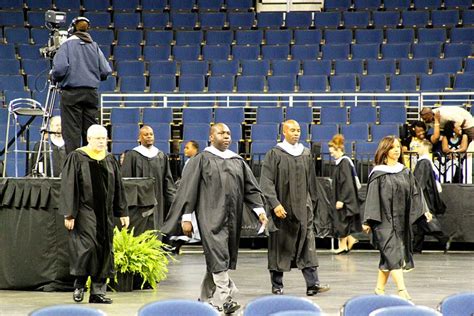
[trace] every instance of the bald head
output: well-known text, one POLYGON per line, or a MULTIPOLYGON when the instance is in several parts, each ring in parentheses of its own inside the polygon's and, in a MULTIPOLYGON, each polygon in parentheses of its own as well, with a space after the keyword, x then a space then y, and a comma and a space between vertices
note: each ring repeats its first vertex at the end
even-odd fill
POLYGON ((283 134, 285 138, 286 141, 291 144, 294 145, 299 142, 301 131, 300 126, 298 122, 294 120, 288 120, 284 122, 283 123, 283 134))
POLYGON ((146 125, 145 125, 140 129, 139 136, 139 141, 142 146, 147 147, 147 148, 152 146, 154 143, 154 134, 153 130, 150 126, 146 125))
POLYGON ((212 126, 211 126, 209 134, 209 139, 212 145, 216 148, 221 151, 223 151, 227 150, 231 142, 231 134, 230 130, 228 126, 222 123, 217 123, 212 126))
POLYGON ((420 112, 420 115, 423 121, 428 122, 426 123, 431 123, 434 119, 434 114, 431 108, 425 107, 424 106, 420 112))

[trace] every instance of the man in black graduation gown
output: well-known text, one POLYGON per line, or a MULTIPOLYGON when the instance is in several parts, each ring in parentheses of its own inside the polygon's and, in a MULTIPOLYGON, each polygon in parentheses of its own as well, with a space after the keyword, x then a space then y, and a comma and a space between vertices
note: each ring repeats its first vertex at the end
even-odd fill
POLYGON ((193 229, 191 218, 191 213, 195 210, 204 251, 207 271, 202 282, 200 300, 212 304, 212 298, 217 290, 219 300, 224 302, 221 307, 225 313, 233 313, 241 307, 234 299, 237 289, 228 274, 228 269, 236 269, 238 251, 244 203, 248 205, 257 214, 262 225, 266 225, 267 220, 263 206, 263 197, 256 180, 249 167, 241 157, 228 149, 231 142, 230 130, 225 124, 217 123, 210 128, 210 139, 211 145, 191 159, 184 169, 180 185, 164 226, 162 232, 172 235, 180 235, 181 231, 189 236, 193 229))
POLYGON ((446 253, 449 250, 451 242, 450 237, 443 232, 439 221, 434 215, 440 215, 445 213, 446 207, 439 194, 442 189, 439 180, 439 176, 429 154, 432 148, 432 143, 425 139, 418 148, 418 153, 419 157, 414 170, 414 175, 423 193, 428 208, 432 214, 434 214, 432 220, 428 222, 424 216, 417 220, 413 228, 414 232, 413 245, 413 251, 416 253, 422 253, 423 245, 425 235, 430 235, 436 238, 443 246, 446 253))
POLYGON ((174 199, 176 188, 171 173, 169 165, 169 161, 167 155, 154 146, 154 134, 153 129, 149 126, 145 125, 140 130, 139 139, 140 145, 131 150, 126 153, 122 166, 122 177, 153 177, 155 180, 155 194, 157 202, 154 212, 153 225, 150 223, 146 225, 148 229, 161 229, 169 207, 174 199))
POLYGON ((283 133, 285 140, 279 143, 266 154, 263 164, 260 183, 270 213, 269 218, 268 264, 272 285, 272 293, 282 295, 283 291, 283 273, 295 267, 301 270, 305 279, 307 289, 306 294, 310 296, 329 290, 329 286, 320 284, 317 271, 318 263, 316 252, 315 237, 313 222, 313 207, 316 203, 316 193, 315 186, 316 180, 314 162, 309 149, 300 144, 299 140, 301 132, 299 124, 293 120, 289 120, 283 123, 283 133))
POLYGON ((83 299, 87 278, 91 275, 91 292, 88 303, 102 303, 109 304, 113 301, 105 296, 106 288, 106 278, 111 278, 114 274, 113 241, 113 217, 119 217, 122 226, 128 227, 129 219, 119 166, 113 155, 106 152, 107 138, 107 132, 105 128, 99 125, 92 125, 87 132, 88 145, 71 152, 67 158, 62 173, 59 211, 65 218, 65 225, 69 232, 70 273, 76 277, 73 296, 73 300, 80 303, 83 299))
POLYGON ((59 177, 66 157, 65 143, 62 137, 61 130, 61 120, 60 116, 55 116, 50 119, 50 124, 49 131, 45 135, 42 151, 38 164, 37 170, 34 170, 37 158, 39 152, 40 142, 38 142, 34 145, 33 154, 31 155, 29 163, 30 167, 30 172, 37 171, 49 177, 59 177), (51 146, 51 152, 49 151, 51 146))

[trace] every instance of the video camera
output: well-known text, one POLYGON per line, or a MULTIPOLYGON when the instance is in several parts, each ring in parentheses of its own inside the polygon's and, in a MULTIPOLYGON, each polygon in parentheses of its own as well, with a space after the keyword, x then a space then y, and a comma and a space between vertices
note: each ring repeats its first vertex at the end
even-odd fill
POLYGON ((48 43, 45 47, 40 48, 40 54, 45 58, 52 59, 57 51, 61 45, 66 40, 68 36, 68 32, 65 30, 59 30, 60 25, 65 24, 66 20, 66 14, 67 13, 49 10, 45 12, 45 23, 46 27, 50 32, 48 43))

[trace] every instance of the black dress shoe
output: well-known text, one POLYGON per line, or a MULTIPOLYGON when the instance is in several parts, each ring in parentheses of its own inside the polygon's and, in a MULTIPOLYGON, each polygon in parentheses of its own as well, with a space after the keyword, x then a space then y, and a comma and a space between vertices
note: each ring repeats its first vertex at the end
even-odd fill
POLYGON ((330 290, 330 289, 329 285, 324 285, 318 284, 320 285, 315 285, 307 288, 306 295, 309 296, 313 296, 319 293, 325 292, 330 290))
POLYGON ((89 303, 109 304, 112 304, 113 300, 109 298, 102 294, 91 294, 89 298, 89 303))
POLYGON ((228 301, 224 303, 223 304, 223 311, 225 314, 229 314, 233 313, 238 310, 241 306, 240 304, 235 301, 230 300, 232 301, 228 301))
POLYGON ((78 303, 83 301, 85 288, 76 288, 74 291, 73 296, 73 300, 78 303))
POLYGON ((272 294, 279 295, 283 295, 283 288, 272 287, 272 294))

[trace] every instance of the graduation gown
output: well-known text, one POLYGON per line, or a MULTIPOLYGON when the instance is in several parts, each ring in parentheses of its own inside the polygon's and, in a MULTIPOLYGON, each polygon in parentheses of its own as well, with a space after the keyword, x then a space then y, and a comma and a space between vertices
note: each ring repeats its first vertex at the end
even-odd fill
POLYGON ((432 213, 437 215, 445 213, 446 209, 446 205, 441 198, 437 188, 436 181, 432 165, 430 161, 426 159, 419 159, 415 167, 414 175, 417 181, 423 192, 424 197, 429 209, 432 213))
POLYGON ((195 210, 208 272, 215 273, 237 268, 236 267, 244 203, 252 209, 257 208, 263 208, 263 197, 256 180, 249 167, 241 157, 237 156, 225 159, 205 150, 191 159, 184 170, 179 187, 163 228, 162 232, 172 235, 182 235, 181 226, 181 215, 190 214, 195 210))
MULTIPOLYGON (((43 152, 40 158, 40 162, 43 166, 43 172, 49 177, 59 177, 61 173, 63 165, 67 155, 66 153, 65 146, 59 147, 52 143, 51 144, 52 151, 50 156, 50 153, 48 151, 50 146, 48 141, 42 148, 43 152), (53 173, 51 176, 51 161, 50 157, 52 158, 53 173), (44 159, 43 154, 47 155, 46 156, 46 163, 44 163, 44 159)), ((31 156, 29 163, 29 167, 30 173, 35 166, 38 151, 39 151, 40 142, 36 142, 33 149, 34 152, 31 156)))
POLYGON ((128 215, 119 166, 113 155, 109 154, 103 159, 99 161, 91 158, 84 152, 79 149, 70 153, 66 160, 61 177, 61 191, 59 205, 59 213, 67 217, 71 217, 75 219, 74 229, 69 234, 70 274, 76 276, 96 276, 104 278, 113 276, 114 271, 113 248, 113 217, 123 217, 128 215))
POLYGON ((363 221, 371 227, 372 233, 372 243, 374 247, 380 251, 381 256, 379 266, 379 270, 388 271, 402 268, 406 270, 414 268, 414 263, 412 253, 412 234, 411 225, 422 216, 426 210, 423 206, 422 195, 413 175, 407 168, 403 167, 400 172, 373 171, 369 177, 368 184, 363 221))
POLYGON ((152 229, 161 229, 168 210, 174 198, 176 190, 169 166, 169 161, 167 156, 163 152, 159 151, 155 157, 151 158, 145 156, 135 150, 132 150, 126 153, 122 166, 122 177, 153 177, 155 180, 155 194, 157 202, 156 208, 154 214, 154 227, 148 227, 152 229))
POLYGON ((262 168, 260 182, 261 188, 265 196, 268 209, 269 227, 268 258, 268 269, 276 271, 288 271, 293 267, 300 269, 319 266, 316 254, 315 236, 313 222, 313 207, 316 203, 315 181, 316 182, 314 163, 309 149, 305 148, 300 156, 293 156, 280 147, 276 146, 266 154, 262 168), (281 219, 276 216, 273 209, 280 204, 285 208, 287 215, 285 219, 281 219))
POLYGON ((336 166, 332 177, 333 209, 334 214, 333 218, 334 236, 339 238, 348 236, 354 233, 361 232, 362 228, 360 218, 360 203, 358 195, 358 191, 352 165, 348 160, 348 158, 342 158, 336 166), (336 209, 335 205, 338 200, 344 203, 343 209, 336 209))

